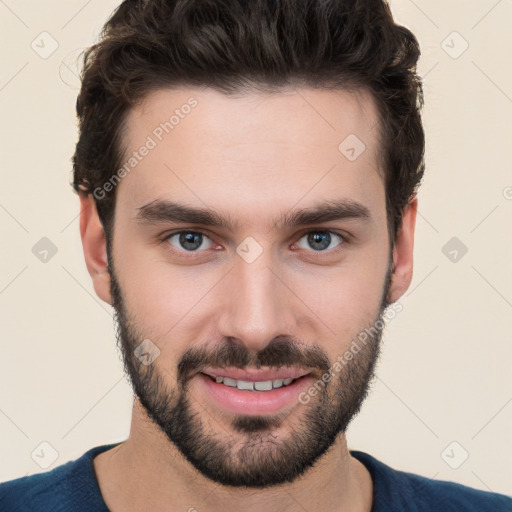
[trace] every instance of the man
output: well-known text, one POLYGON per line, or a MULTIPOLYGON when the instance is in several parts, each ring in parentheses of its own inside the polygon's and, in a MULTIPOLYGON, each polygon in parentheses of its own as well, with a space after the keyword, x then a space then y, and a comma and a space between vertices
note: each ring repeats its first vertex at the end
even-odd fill
POLYGON ((126 442, 92 448, 80 458, 48 472, 14 480, 0 485, 1 510, 173 511, 398 511, 402 510, 511 511, 512 498, 394 470, 366 453, 348 450, 345 433, 366 398, 379 353, 384 320, 411 283, 418 187, 423 175, 424 136, 420 118, 422 90, 415 68, 420 48, 410 31, 393 23, 389 7, 380 1, 206 1, 124 1, 105 26, 101 41, 87 52, 77 108, 81 131, 74 158, 74 185, 81 202, 80 228, 86 264, 98 296, 115 308, 120 349, 135 395, 130 435, 126 442))

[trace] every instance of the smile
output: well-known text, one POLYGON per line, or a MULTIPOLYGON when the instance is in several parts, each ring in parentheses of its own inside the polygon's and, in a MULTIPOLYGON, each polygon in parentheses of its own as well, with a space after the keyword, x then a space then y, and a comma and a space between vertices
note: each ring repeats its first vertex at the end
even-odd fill
POLYGON ((196 376, 198 384, 200 396, 225 413, 244 415, 253 415, 276 414, 287 408, 293 407, 301 403, 298 398, 301 392, 311 385, 313 377, 308 374, 275 379, 255 380, 233 379, 235 378, 219 375, 214 376, 199 372, 196 376))
POLYGON ((289 385, 297 379, 292 378, 258 381, 255 382, 251 381, 237 380, 227 377, 218 376, 214 379, 209 376, 211 379, 230 387, 235 387, 240 390, 257 391, 268 391, 289 385))

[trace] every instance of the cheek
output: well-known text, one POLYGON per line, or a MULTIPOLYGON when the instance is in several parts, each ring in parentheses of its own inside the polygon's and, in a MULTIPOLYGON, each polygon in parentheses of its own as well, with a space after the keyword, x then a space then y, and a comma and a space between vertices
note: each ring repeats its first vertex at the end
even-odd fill
MULTIPOLYGON (((222 296, 227 291, 221 277, 229 270, 230 265, 200 265, 179 266, 171 264, 165 256, 164 249, 134 241, 127 231, 119 228, 114 239, 114 258, 116 269, 128 312, 143 335, 160 343, 160 348, 165 349, 172 342, 173 351, 184 352, 192 340, 198 341, 205 338, 205 333, 213 328, 222 296)), ((321 340, 333 339, 334 344, 350 344, 350 340, 375 319, 378 314, 387 261, 383 239, 355 250, 336 266, 310 265, 283 269, 283 278, 301 301, 290 301, 297 310, 290 312, 305 320, 303 327, 321 340)))
POLYGON ((310 309, 311 321, 321 328, 327 337, 335 337, 338 344, 342 339, 344 344, 349 344, 352 337, 375 321, 379 312, 386 271, 386 263, 383 259, 377 259, 374 252, 373 257, 365 258, 363 254, 344 264, 340 264, 337 268, 327 269, 317 269, 305 274, 297 273, 291 287, 310 309))
POLYGON ((116 273, 121 287, 126 308, 132 321, 143 338, 148 338, 155 342, 161 351, 161 361, 170 362, 191 346, 190 340, 201 340, 201 331, 205 326, 201 301, 207 304, 208 295, 215 292, 214 286, 221 276, 218 270, 205 268, 201 273, 195 266, 181 267, 173 266, 166 260, 165 255, 154 247, 145 247, 141 244, 131 244, 120 235, 114 253, 116 273))
POLYGON ((196 307, 209 288, 204 280, 200 281, 190 270, 186 276, 167 265, 157 262, 152 262, 147 260, 138 269, 136 265, 131 265, 129 271, 124 274, 123 287, 127 308, 139 326, 145 326, 156 336, 163 336, 171 330, 176 330, 180 327, 182 322, 189 322, 196 307))

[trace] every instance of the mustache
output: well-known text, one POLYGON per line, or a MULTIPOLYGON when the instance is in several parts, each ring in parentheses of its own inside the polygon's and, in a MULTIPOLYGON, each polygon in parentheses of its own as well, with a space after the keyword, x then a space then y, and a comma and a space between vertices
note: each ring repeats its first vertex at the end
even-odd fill
POLYGON ((215 367, 233 367, 241 369, 245 369, 249 367, 258 369, 262 367, 278 368, 283 367, 315 368, 322 374, 328 371, 330 367, 329 359, 325 352, 319 345, 305 346, 299 342, 287 336, 279 336, 275 338, 260 351, 252 352, 242 345, 228 338, 225 344, 213 349, 208 349, 204 347, 192 348, 185 352, 178 364, 177 373, 177 379, 184 384, 195 375, 210 366, 215 367))

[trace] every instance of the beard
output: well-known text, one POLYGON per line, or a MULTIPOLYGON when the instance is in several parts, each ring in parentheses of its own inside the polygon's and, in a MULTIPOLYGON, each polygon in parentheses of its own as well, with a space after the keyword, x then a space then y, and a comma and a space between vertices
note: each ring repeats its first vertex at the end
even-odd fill
MULTIPOLYGON (((197 471, 217 484, 234 487, 265 488, 293 481, 314 465, 334 444, 339 434, 345 432, 367 397, 380 351, 383 329, 370 329, 363 347, 326 383, 322 382, 317 395, 288 412, 271 415, 230 415, 230 429, 219 422, 189 393, 191 379, 207 366, 248 368, 296 366, 318 370, 318 378, 329 372, 333 365, 320 345, 305 345, 287 336, 276 337, 258 353, 251 352, 242 344, 227 339, 225 344, 216 349, 191 347, 181 357, 177 365, 176 382, 168 382, 170 373, 158 366, 158 359, 150 365, 143 365, 135 353, 136 347, 146 338, 137 326, 126 307, 125 301, 108 251, 108 257, 112 298, 117 325, 116 334, 123 360, 124 368, 135 394, 149 417, 197 471), (295 417, 290 418, 287 426, 286 419, 293 412, 295 417)), ((393 272, 389 264, 377 317, 368 326, 383 325, 383 314, 389 304, 388 297, 393 272)), ((349 349, 342 343, 343 351, 349 349)))

